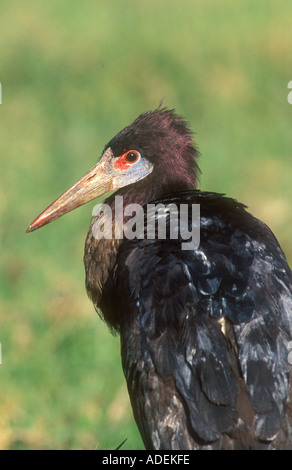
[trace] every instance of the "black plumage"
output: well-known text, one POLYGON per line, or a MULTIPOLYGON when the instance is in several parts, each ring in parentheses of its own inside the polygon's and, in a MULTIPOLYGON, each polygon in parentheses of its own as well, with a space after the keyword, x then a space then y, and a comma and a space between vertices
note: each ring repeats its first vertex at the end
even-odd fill
MULTIPOLYGON (((197 151, 186 123, 172 111, 160 108, 152 112, 144 113, 109 142, 102 153, 127 177, 128 169, 123 167, 129 151, 134 149, 151 167, 146 176, 132 178, 105 201, 115 213, 115 195, 123 196, 124 204, 137 203, 143 206, 145 213, 145 231, 147 203, 200 205, 200 244, 198 249, 181 250, 182 238, 160 240, 157 236, 150 239, 96 239, 92 231, 97 218, 93 219, 86 241, 84 259, 88 294, 111 328, 120 333, 122 362, 135 419, 147 449, 291 449, 291 365, 288 358, 292 343, 292 275, 280 246, 268 227, 248 213, 245 206, 223 195, 197 191, 197 151)), ((39 227, 77 206, 68 190, 65 194, 70 201, 68 210, 57 200, 30 226, 29 231, 39 227)), ((117 174, 98 164, 113 176, 117 174)), ((94 177, 86 175, 85 183, 94 177)), ((170 216, 165 218, 169 228, 170 216)))

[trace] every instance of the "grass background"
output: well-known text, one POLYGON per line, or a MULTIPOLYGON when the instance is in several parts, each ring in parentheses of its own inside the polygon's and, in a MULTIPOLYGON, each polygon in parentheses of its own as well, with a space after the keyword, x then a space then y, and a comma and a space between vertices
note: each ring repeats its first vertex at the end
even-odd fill
POLYGON ((292 106, 287 103, 288 83, 292 78, 292 4, 286 0, 221 0, 191 1, 165 0, 81 1, 73 0, 0 0, 0 79, 2 86, 2 103, 0 107, 0 241, 0 340, 2 347, 2 364, 0 368, 0 449, 114 449, 127 437, 123 449, 142 449, 143 445, 133 420, 120 363, 119 339, 112 336, 95 313, 84 289, 83 248, 94 202, 30 235, 23 235, 27 226, 49 203, 94 165, 106 142, 140 113, 156 107, 162 98, 167 106, 184 115, 195 132, 201 153, 201 189, 223 192, 247 204, 252 212, 272 227, 291 264, 292 258, 292 221, 291 216, 292 178, 292 106))

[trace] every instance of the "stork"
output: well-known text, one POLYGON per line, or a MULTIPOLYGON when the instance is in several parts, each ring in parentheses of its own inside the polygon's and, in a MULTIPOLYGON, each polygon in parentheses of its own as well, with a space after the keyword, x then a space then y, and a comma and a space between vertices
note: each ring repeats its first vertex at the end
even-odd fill
MULTIPOLYGON (((87 293, 111 329, 120 333, 122 363, 134 416, 146 449, 166 450, 213 449, 289 449, 292 443, 291 378, 291 363, 288 352, 292 349, 292 274, 277 240, 269 228, 249 213, 244 205, 221 194, 199 191, 197 187, 199 168, 197 163, 198 153, 192 134, 183 118, 170 109, 160 107, 153 111, 145 112, 120 132, 105 146, 99 162, 34 220, 26 232, 31 232, 101 195, 114 191, 104 202, 113 213, 117 212, 116 196, 123 197, 123 206, 138 204, 145 214, 149 203, 189 207, 200 205, 200 243, 191 249, 182 249, 183 238, 180 232, 176 238, 170 236, 170 213, 163 213, 168 235, 162 239, 157 236, 157 228, 152 238, 115 236, 114 228, 111 237, 97 237, 93 229, 105 212, 100 212, 92 220, 86 240, 84 257, 87 293)), ((131 219, 131 214, 119 214, 124 225, 131 219)), ((157 210, 155 217, 157 224, 162 216, 157 210)), ((143 230, 146 234, 147 219, 145 215, 143 230)), ((192 225, 191 214, 187 224, 192 225)))

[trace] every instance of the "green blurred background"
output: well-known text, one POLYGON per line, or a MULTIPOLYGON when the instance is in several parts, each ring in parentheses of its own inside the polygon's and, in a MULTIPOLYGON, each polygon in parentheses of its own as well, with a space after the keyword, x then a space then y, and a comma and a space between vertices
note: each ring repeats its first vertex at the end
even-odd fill
POLYGON ((0 368, 0 449, 114 449, 127 437, 123 449, 142 449, 143 445, 133 419, 121 368, 118 337, 113 337, 96 314, 86 294, 84 285, 83 246, 95 201, 29 236, 24 234, 28 225, 44 208, 96 163, 104 146, 113 135, 142 112, 157 107, 160 101, 184 115, 195 132, 201 155, 201 189, 223 192, 247 204, 252 212, 272 228, 288 258, 292 262, 292 227, 291 210, 292 184, 292 105, 287 104, 288 83, 292 78, 292 4, 286 0, 205 1, 151 0, 96 1, 58 0, 0 0, 0 79, 2 86, 2 102, 0 109, 1 198, 0 202, 1 268, 0 307, 0 341, 2 345, 2 364, 0 368))

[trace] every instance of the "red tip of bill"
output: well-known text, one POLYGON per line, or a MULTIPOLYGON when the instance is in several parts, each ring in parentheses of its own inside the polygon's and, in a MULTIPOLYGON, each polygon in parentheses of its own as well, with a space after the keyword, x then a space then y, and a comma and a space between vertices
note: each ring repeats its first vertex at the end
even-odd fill
POLYGON ((29 233, 36 230, 36 227, 29 226, 26 230, 25 233, 29 233))

